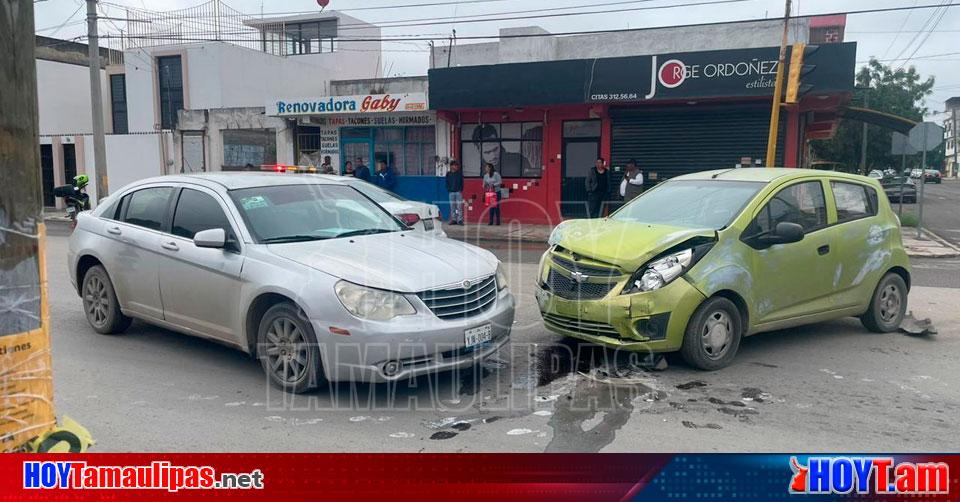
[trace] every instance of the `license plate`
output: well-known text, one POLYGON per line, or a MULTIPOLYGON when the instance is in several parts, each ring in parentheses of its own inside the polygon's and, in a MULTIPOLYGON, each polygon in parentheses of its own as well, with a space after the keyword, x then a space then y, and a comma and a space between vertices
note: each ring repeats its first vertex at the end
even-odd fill
POLYGON ((434 229, 434 222, 433 220, 428 218, 423 220, 424 228, 425 230, 430 231, 434 229))
POLYGON ((492 340, 492 327, 489 323, 481 326, 465 330, 465 347, 471 347, 492 340))
POLYGON ((66 212, 68 215, 76 213, 76 208, 72 206, 68 206, 66 209, 66 212))

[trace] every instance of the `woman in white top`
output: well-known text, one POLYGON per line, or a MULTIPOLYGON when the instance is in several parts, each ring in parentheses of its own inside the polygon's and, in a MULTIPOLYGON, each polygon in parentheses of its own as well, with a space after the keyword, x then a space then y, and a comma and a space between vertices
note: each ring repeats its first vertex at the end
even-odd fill
POLYGON ((501 225, 501 216, 499 204, 501 196, 500 191, 502 184, 502 179, 501 174, 497 173, 492 163, 487 162, 484 166, 483 185, 486 199, 486 193, 496 193, 495 200, 489 204, 489 221, 488 225, 501 225))

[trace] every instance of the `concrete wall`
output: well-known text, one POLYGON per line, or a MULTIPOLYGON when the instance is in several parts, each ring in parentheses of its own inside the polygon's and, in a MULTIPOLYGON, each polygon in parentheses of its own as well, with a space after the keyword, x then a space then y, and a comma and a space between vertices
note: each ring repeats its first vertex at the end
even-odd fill
MULTIPOLYGON (((669 53, 779 46, 781 41, 783 25, 781 20, 760 21, 680 27, 657 28, 611 33, 547 37, 504 38, 498 43, 462 44, 454 46, 450 66, 470 66, 503 63, 645 55, 669 53)), ((808 40, 810 18, 799 18, 791 21, 789 39, 790 43, 808 40)), ((447 67, 448 47, 436 47, 434 51, 431 67, 447 67)), ((500 29, 501 36, 547 32, 541 28, 536 27, 500 29)))
MULTIPOLYGON (((36 59, 39 114, 39 131, 41 135, 70 134, 92 134, 92 114, 88 67, 75 64, 36 59)), ((109 89, 105 72, 101 70, 101 91, 103 95, 105 124, 109 124, 109 89)))
MULTIPOLYGON (((106 135, 106 147, 108 171, 108 189, 113 193, 130 183, 146 178, 169 173, 173 145, 172 134, 168 132, 161 133, 116 135, 106 135)), ((92 134, 77 138, 78 172, 84 172, 92 179, 87 189, 95 206, 97 194, 95 179, 96 174, 92 134)))
POLYGON ((266 116, 262 107, 229 108, 208 110, 181 110, 179 127, 173 136, 173 172, 181 172, 183 168, 183 133, 193 131, 203 132, 204 142, 204 162, 207 171, 220 171, 223 163, 223 150, 222 131, 230 129, 276 129, 277 162, 281 164, 294 164, 294 147, 293 128, 289 127, 286 119, 266 116))
POLYGON ((398 77, 379 79, 335 80, 330 83, 331 95, 350 95, 373 94, 428 93, 428 76, 415 76, 413 77, 398 77))

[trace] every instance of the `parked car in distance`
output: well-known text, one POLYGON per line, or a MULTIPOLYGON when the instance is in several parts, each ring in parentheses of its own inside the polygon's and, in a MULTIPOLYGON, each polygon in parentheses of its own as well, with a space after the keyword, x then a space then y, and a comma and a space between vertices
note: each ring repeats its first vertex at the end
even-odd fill
POLYGON ((910 177, 912 178, 919 179, 921 176, 923 171, 919 168, 915 168, 910 171, 910 177))
POLYGON ((931 169, 926 169, 922 172, 924 172, 924 182, 930 182, 938 184, 942 183, 942 176, 939 170, 931 169))
POLYGON ((540 265, 536 295, 546 328, 554 333, 620 349, 655 352, 679 351, 687 362, 698 369, 715 370, 731 364, 743 336, 856 315, 867 329, 880 332, 896 331, 904 315, 910 283, 909 261, 902 245, 900 224, 877 181, 863 176, 804 169, 748 168, 702 172, 673 178, 644 193, 607 218, 567 221, 555 227, 540 265))
POLYGON ((903 203, 917 203, 917 191, 915 182, 909 177, 900 176, 898 177, 889 177, 881 180, 881 185, 888 199, 892 202, 900 202, 902 193, 903 203))
POLYGON ((868 177, 876 179, 882 179, 885 175, 884 171, 878 170, 874 169, 876 170, 872 170, 868 173, 868 177))
POLYGON ((304 392, 328 381, 390 381, 438 371, 475 365, 508 341, 514 317, 514 302, 497 258, 488 251, 454 240, 434 237, 409 229, 377 204, 346 184, 304 175, 218 173, 150 178, 127 186, 104 199, 95 210, 81 213, 69 241, 68 268, 90 325, 101 334, 124 332, 134 317, 167 328, 227 344, 258 357, 271 383, 287 391, 304 392))
POLYGON ((351 176, 325 175, 315 175, 321 178, 344 183, 356 189, 383 207, 410 227, 434 236, 444 237, 447 235, 442 228, 442 219, 439 207, 437 205, 408 200, 373 184, 351 176))

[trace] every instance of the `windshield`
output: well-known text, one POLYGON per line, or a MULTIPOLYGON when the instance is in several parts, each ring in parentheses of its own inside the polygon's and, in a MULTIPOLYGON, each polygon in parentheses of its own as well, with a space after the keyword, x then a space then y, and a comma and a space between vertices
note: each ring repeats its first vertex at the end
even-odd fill
POLYGON ((283 185, 230 190, 230 195, 255 239, 261 243, 295 242, 399 231, 404 228, 389 214, 351 187, 338 185, 283 185))
POLYGON ((754 182, 711 180, 683 180, 666 182, 634 199, 611 216, 612 220, 638 222, 692 228, 703 228, 720 229, 728 225, 766 183, 754 182))
POLYGON ((402 198, 388 191, 364 181, 360 180, 355 180, 345 182, 379 204, 402 201, 402 198))

